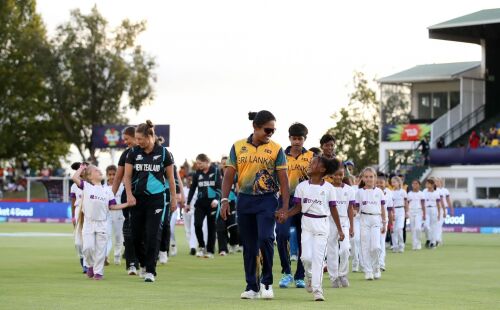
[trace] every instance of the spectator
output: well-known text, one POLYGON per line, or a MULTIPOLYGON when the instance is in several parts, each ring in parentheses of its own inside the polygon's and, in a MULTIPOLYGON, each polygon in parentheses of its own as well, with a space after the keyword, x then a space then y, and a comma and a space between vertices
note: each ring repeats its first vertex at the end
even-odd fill
POLYGON ((469 138, 469 147, 472 149, 477 149, 479 147, 480 143, 480 138, 477 134, 475 130, 473 130, 469 138))
POLYGON ((438 149, 444 148, 445 146, 445 142, 444 137, 440 137, 438 140, 436 145, 438 149))
POLYGON ((417 147, 418 150, 419 148, 424 158, 424 165, 428 165, 429 161, 429 153, 430 147, 429 140, 429 136, 425 136, 420 142, 417 147))
POLYGON ((496 139, 497 135, 496 127, 494 126, 492 126, 489 131, 487 136, 488 140, 488 144, 491 144, 494 139, 496 139))
POLYGON ((488 136, 485 130, 486 129, 481 129, 479 136, 480 136, 480 145, 481 147, 488 146, 489 142, 488 141, 488 136))

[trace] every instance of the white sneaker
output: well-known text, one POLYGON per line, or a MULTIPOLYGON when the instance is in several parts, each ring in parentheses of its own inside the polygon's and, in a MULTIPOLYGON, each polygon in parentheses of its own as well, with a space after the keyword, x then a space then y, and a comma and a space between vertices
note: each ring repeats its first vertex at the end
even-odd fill
POLYGON ((234 254, 236 251, 236 247, 238 246, 233 245, 229 245, 228 250, 228 254, 234 254))
POLYGON ((146 273, 144 280, 145 278, 145 282, 155 282, 155 276, 151 273, 146 273))
POLYGON ((316 292, 313 292, 313 297, 314 301, 323 301, 325 300, 323 295, 322 292, 318 291, 314 291, 316 292))
POLYGON ((196 257, 204 257, 205 253, 205 252, 204 248, 198 248, 198 250, 196 254, 196 257))
POLYGON ((218 254, 221 256, 227 256, 227 253, 224 251, 222 251, 218 254))
POLYGON ((176 245, 171 245, 170 250, 170 256, 172 256, 172 257, 177 255, 177 249, 176 245))
POLYGON ((137 270, 135 266, 132 266, 128 268, 128 275, 137 275, 137 270))
POLYGON ((114 260, 114 264, 116 265, 120 265, 121 263, 121 256, 119 255, 115 255, 114 260))
POLYGON ((348 280, 347 276, 341 276, 339 277, 341 285, 344 288, 346 288, 350 286, 349 280, 348 280))
POLYGON ((243 250, 241 246, 237 245, 236 247, 236 251, 237 253, 241 253, 243 250))
POLYGON ((381 278, 381 274, 380 270, 376 270, 373 276, 375 280, 376 279, 377 280, 381 278))
POLYGON ((260 286, 260 294, 262 299, 273 299, 274 297, 273 288, 272 290, 272 285, 268 285, 268 289, 265 289, 265 285, 261 283, 260 286))
POLYGON ((145 267, 141 267, 139 273, 139 277, 141 278, 145 278, 146 274, 146 270, 145 267))
POLYGON ((365 280, 374 280, 374 275, 371 273, 365 273, 365 280))
POLYGON ((290 261, 298 261, 298 256, 297 255, 294 255, 290 256, 290 261))
POLYGON ((313 292, 312 288, 311 277, 307 275, 307 274, 306 272, 305 279, 305 286, 306 290, 308 293, 312 293, 313 292))
POLYGON ((204 259, 205 258, 213 259, 214 258, 214 254, 209 252, 208 252, 204 255, 204 259))
POLYGON ((241 299, 258 299, 259 297, 259 293, 252 290, 247 291, 243 292, 240 296, 241 299))
POLYGON ((339 277, 336 278, 332 280, 331 281, 332 288, 338 288, 342 287, 342 285, 339 277))
POLYGON ((165 265, 163 264, 167 264, 168 260, 168 257, 167 252, 160 251, 159 254, 159 263, 165 265))

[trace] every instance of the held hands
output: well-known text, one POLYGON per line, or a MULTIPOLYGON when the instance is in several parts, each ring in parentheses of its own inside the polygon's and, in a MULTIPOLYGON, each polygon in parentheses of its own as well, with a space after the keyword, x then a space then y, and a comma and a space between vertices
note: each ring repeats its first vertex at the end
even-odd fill
POLYGON ((127 202, 128 206, 135 206, 136 204, 136 199, 131 193, 129 197, 129 195, 127 195, 127 202))
POLYGON ((228 201, 227 200, 223 200, 221 203, 221 207, 220 214, 221 217, 224 221, 227 220, 227 219, 230 214, 230 205, 228 201))
POLYGON ((354 236, 354 230, 352 226, 351 228, 350 226, 349 231, 350 238, 353 238, 354 236))
POLYGON ((288 218, 288 213, 285 209, 281 208, 275 212, 275 217, 277 222, 281 224, 285 223, 288 218))
POLYGON ((384 223, 381 228, 381 234, 384 234, 386 231, 386 226, 384 223))
POLYGON ((171 197, 170 202, 170 208, 171 212, 174 212, 177 208, 177 201, 176 197, 171 197))

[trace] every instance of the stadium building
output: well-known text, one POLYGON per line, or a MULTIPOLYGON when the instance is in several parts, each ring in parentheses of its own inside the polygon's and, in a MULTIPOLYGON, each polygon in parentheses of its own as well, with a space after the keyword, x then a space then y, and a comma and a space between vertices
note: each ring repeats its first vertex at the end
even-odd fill
POLYGON ((442 177, 456 204, 464 206, 500 206, 500 9, 491 9, 477 12, 428 27, 430 38, 475 44, 481 45, 482 55, 480 61, 419 65, 383 78, 379 80, 382 106, 381 111, 381 127, 379 157, 379 169, 388 172, 394 171, 406 174, 408 181, 417 178, 422 180, 429 176, 442 177), (425 136, 429 137, 430 150, 428 158, 419 151, 419 143, 425 136), (473 131, 479 135, 483 132, 481 146, 475 147, 468 142, 473 131))

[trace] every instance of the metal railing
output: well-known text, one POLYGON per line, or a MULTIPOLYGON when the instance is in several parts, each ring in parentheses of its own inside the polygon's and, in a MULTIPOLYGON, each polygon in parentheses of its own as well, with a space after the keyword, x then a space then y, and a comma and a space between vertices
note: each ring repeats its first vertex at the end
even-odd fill
POLYGON ((460 121, 459 123, 452 127, 441 136, 444 140, 446 146, 450 145, 452 142, 459 138, 476 125, 485 119, 485 106, 483 105, 460 121))

